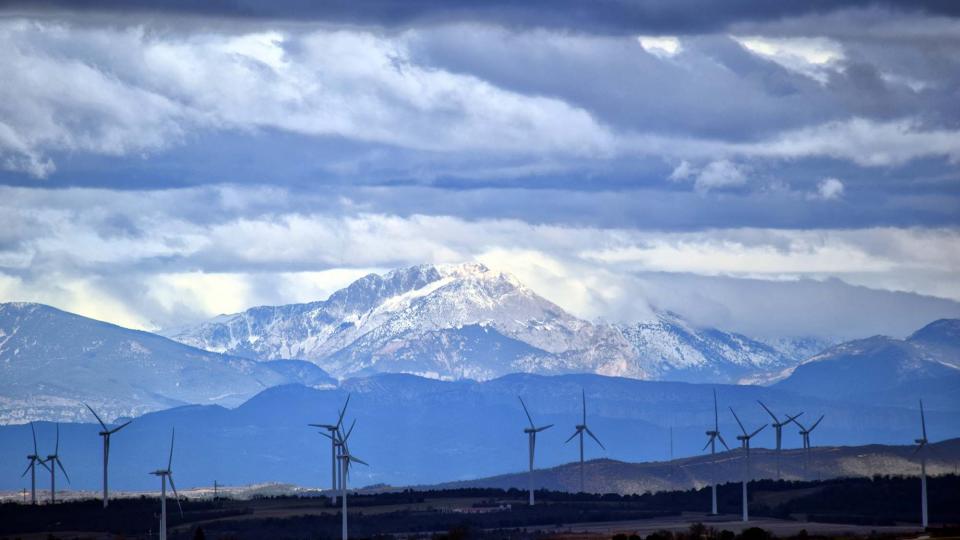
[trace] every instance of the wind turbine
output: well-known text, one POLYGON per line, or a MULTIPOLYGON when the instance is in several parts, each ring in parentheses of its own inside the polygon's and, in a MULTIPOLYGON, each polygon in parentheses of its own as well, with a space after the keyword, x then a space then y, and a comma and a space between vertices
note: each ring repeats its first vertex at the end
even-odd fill
POLYGON ((914 453, 920 453, 921 461, 921 502, 922 526, 925 530, 928 526, 927 486, 926 469, 926 452, 924 449, 928 442, 925 424, 924 410, 922 400, 920 400, 920 406, 922 433, 922 437, 915 440, 917 447, 914 453))
POLYGON ((27 471, 31 473, 31 504, 37 505, 36 488, 36 465, 39 464, 48 469, 50 469, 39 455, 34 425, 32 421, 30 424, 33 437, 33 453, 26 456, 29 461, 28 466, 22 474, 21 478, 26 475, 27 471))
MULTIPOLYGON (((715 455, 715 446, 716 440, 719 440, 729 452, 730 449, 720 433, 718 425, 718 415, 716 390, 714 389, 713 394, 714 402, 715 422, 714 429, 705 433, 709 437, 707 442, 703 449, 704 450, 709 446, 711 450, 711 455, 715 455)), ((712 514, 714 515, 718 514, 717 495, 717 489, 716 478, 712 485, 712 514)))
POLYGON ((584 483, 584 432, 586 432, 601 448, 605 450, 604 446, 592 432, 586 424, 586 416, 585 393, 582 389, 582 401, 583 409, 582 423, 575 426, 575 432, 564 442, 567 443, 579 434, 580 466, 580 476, 581 492, 585 492, 584 483))
POLYGON ((529 412, 522 399, 518 396, 519 399, 530 424, 530 428, 524 428, 523 432, 528 434, 529 460, 529 477, 528 481, 529 501, 529 506, 534 506, 534 483, 533 479, 534 469, 534 458, 536 439, 536 434, 553 426, 553 424, 540 427, 536 427, 529 412))
POLYGON ((339 416, 336 424, 309 424, 307 426, 325 428, 329 433, 320 433, 331 440, 331 461, 332 503, 336 504, 337 491, 338 487, 338 453, 339 440, 336 434, 340 428, 350 400, 350 393, 348 395, 342 410, 338 411, 339 416))
POLYGON ((51 504, 55 504, 55 494, 56 490, 55 485, 55 471, 57 466, 59 466, 69 484, 69 477, 58 455, 59 447, 59 424, 56 424, 56 439, 55 450, 53 454, 47 456, 44 461, 50 465, 45 464, 51 474, 51 504))
POLYGON ((109 496, 108 485, 108 467, 110 440, 111 435, 117 432, 128 425, 132 420, 118 426, 113 429, 108 429, 102 420, 90 406, 86 403, 84 404, 95 417, 100 424, 103 430, 98 433, 103 439, 103 504, 104 508, 108 507, 109 496))
POLYGON ((340 450, 339 458, 341 461, 340 472, 341 498, 342 508, 341 512, 342 516, 342 540, 348 540, 347 496, 347 483, 349 475, 349 467, 351 462, 354 462, 369 466, 368 463, 354 456, 349 451, 347 443, 356 423, 355 419, 349 429, 344 435, 339 428, 335 434, 338 437, 340 450))
POLYGON ((791 416, 787 415, 787 419, 781 422, 773 412, 764 404, 758 400, 758 402, 774 421, 771 425, 775 431, 776 453, 777 480, 781 480, 781 462, 782 432, 782 428, 792 422, 795 422, 797 418, 803 414, 803 412, 798 413, 797 415, 791 416))
POLYGON ((810 440, 810 434, 819 424, 823 419, 825 415, 821 415, 815 423, 808 429, 797 420, 793 420, 800 428, 799 434, 802 436, 804 453, 804 472, 806 477, 807 470, 809 466, 809 455, 811 447, 810 440))
POLYGON ((170 449, 167 468, 153 471, 149 474, 157 476, 161 478, 161 511, 160 534, 160 540, 166 540, 167 536, 166 485, 168 480, 175 496, 181 516, 183 515, 182 508, 179 500, 179 496, 175 487, 172 475, 172 460, 174 444, 174 430, 172 427, 171 434, 171 438, 170 449))
POLYGON ((737 416, 731 406, 730 410, 741 429, 742 433, 736 437, 741 443, 741 447, 745 450, 744 474, 742 484, 742 522, 749 522, 748 505, 747 485, 749 481, 750 471, 750 462, 749 458, 750 442, 751 438, 756 435, 766 427, 766 423, 753 432, 748 434, 742 423, 737 416))

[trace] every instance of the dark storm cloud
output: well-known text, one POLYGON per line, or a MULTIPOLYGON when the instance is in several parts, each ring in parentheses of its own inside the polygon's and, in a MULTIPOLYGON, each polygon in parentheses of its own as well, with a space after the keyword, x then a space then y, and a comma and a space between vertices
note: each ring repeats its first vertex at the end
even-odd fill
POLYGON ((767 21, 844 9, 879 6, 901 12, 957 15, 960 11, 958 4, 949 0, 904 1, 811 0, 804 2, 758 2, 754 0, 705 1, 699 0, 664 0, 642 1, 618 0, 539 0, 524 2, 502 0, 386 2, 373 0, 338 0, 326 2, 303 0, 252 1, 236 0, 205 1, 201 0, 60 0, 14 1, 1 2, 10 11, 41 12, 47 10, 96 11, 229 17, 244 19, 314 20, 342 24, 372 25, 390 27, 457 22, 482 22, 518 28, 551 28, 605 34, 629 34, 639 32, 691 33, 722 31, 732 24, 767 21))

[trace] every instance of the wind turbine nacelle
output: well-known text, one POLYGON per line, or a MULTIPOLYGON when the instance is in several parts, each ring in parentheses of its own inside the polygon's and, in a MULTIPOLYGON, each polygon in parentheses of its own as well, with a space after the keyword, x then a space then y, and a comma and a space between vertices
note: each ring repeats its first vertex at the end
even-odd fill
POLYGON ((923 445, 927 444, 928 441, 925 439, 915 439, 915 443, 922 446, 923 445))
POLYGON ((524 428, 523 432, 526 433, 530 434, 531 433, 536 433, 537 430, 532 428, 524 428))
POLYGON ((735 438, 739 441, 747 441, 751 438, 749 436, 743 435, 739 435, 735 438))

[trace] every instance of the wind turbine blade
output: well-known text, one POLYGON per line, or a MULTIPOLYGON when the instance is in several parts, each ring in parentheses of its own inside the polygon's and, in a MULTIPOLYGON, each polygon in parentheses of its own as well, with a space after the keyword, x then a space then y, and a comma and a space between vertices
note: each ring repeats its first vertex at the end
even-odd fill
POLYGON ((30 424, 33 437, 33 439, 34 455, 37 456, 39 454, 37 444, 35 429, 34 423, 32 421, 30 424))
POLYGON ((766 427, 767 427, 767 424, 765 424, 763 425, 748 436, 750 438, 751 438, 761 431, 766 427))
POLYGON ((927 440, 927 435, 925 425, 925 418, 923 404, 921 399, 919 402, 920 403, 920 407, 922 427, 922 436, 924 440, 927 440))
POLYGON ((551 427, 553 427, 554 424, 549 424, 551 425, 542 426, 544 427, 534 428, 535 432, 540 432, 545 430, 551 427))
POLYGON ((796 419, 804 413, 802 412, 799 413, 793 416, 788 415, 787 419, 784 423, 783 425, 789 424, 791 422, 796 422, 796 419))
POLYGON ((812 432, 823 419, 824 417, 824 415, 820 415, 822 416, 812 425, 808 431, 808 432, 812 432))
POLYGON ((181 518, 183 517, 182 506, 181 507, 179 496, 174 483, 172 473, 168 473, 167 475, 170 482, 171 487, 178 505, 178 508, 180 512, 181 518))
POLYGON ((351 394, 349 394, 345 402, 343 409, 339 412, 339 416, 338 421, 336 425, 339 428, 342 424, 345 414, 351 398, 351 394))
POLYGON ((727 450, 730 450, 730 448, 725 441, 722 436, 718 432, 718 435, 717 436, 720 441, 727 450))
POLYGON ((715 437, 714 436, 710 436, 704 447, 703 446, 702 451, 707 449, 710 445, 712 441, 713 441, 715 437))
POLYGON ((577 430, 564 442, 567 443, 571 440, 575 438, 579 433, 579 430, 577 430))
POLYGON ((108 431, 106 426, 102 420, 97 414, 88 404, 84 403, 84 404, 90 411, 95 417, 102 427, 104 431, 108 431))
POLYGON ((131 420, 113 429, 108 431, 111 434, 115 433, 119 431, 123 428, 130 424, 133 421, 131 420))
POLYGON ((810 431, 806 429, 806 428, 799 420, 795 419, 794 422, 801 430, 801 434, 806 431, 810 431))
POLYGON ((30 471, 31 467, 34 467, 34 462, 35 461, 31 460, 27 467, 21 475, 21 479, 22 478, 26 475, 26 473, 30 471))
POLYGON ((62 463, 58 457, 55 458, 56 465, 58 465, 61 470, 69 483, 70 483, 70 479, 62 463))
POLYGON ((729 409, 735 418, 742 431, 744 435, 747 435, 747 432, 744 427, 742 423, 737 416, 731 406, 729 409))
POLYGON ((715 430, 713 431, 719 431, 718 426, 718 416, 717 395, 715 387, 713 390, 714 405, 715 415, 715 430))
POLYGON ((583 423, 585 426, 586 422, 586 411, 585 396, 585 392, 582 388, 582 403, 583 423))
POLYGON ((50 467, 47 464, 45 460, 39 459, 36 461, 42 466, 49 472, 50 471, 50 467))
POLYGON ((757 400, 757 401, 766 412, 770 415, 774 422, 775 423, 779 422, 779 421, 772 411, 764 404, 759 400, 757 400))
POLYGON ((604 446, 600 441, 592 432, 589 428, 586 427, 584 428, 588 435, 592 438, 605 450, 604 446))
POLYGON ((173 454, 174 442, 175 428, 172 428, 171 435, 171 440, 167 471, 171 470, 172 466, 172 458, 173 454))
POLYGON ((317 432, 321 435, 329 439, 333 439, 333 437, 331 434, 322 432, 317 432))
POLYGON ((531 427, 532 428, 536 429, 534 423, 530 414, 521 397, 517 396, 520 401, 531 427))
POLYGON ((362 464, 366 466, 369 466, 369 464, 361 459, 351 455, 347 457, 349 457, 349 461, 350 461, 362 464))
POLYGON ((56 439, 55 450, 54 455, 58 455, 59 443, 59 425, 57 422, 56 427, 56 439))
POLYGON ((355 426, 357 420, 355 419, 354 419, 350 427, 342 440, 343 443, 346 443, 350 436, 355 426))

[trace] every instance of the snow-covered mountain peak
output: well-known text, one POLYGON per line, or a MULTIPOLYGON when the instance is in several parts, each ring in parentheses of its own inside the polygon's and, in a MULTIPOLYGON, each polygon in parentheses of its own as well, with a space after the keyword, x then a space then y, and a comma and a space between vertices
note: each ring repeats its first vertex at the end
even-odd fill
POLYGON ((777 348, 740 335, 693 327, 673 312, 658 313, 652 321, 628 325, 593 323, 577 318, 527 287, 514 276, 476 262, 458 264, 420 265, 362 277, 323 301, 253 309, 172 334, 173 339, 202 348, 264 360, 290 358, 311 360, 338 377, 383 371, 427 374, 441 378, 488 378, 512 372, 560 373, 588 372, 639 378, 688 377, 732 382, 759 371, 779 370, 797 360, 778 352, 777 348))

